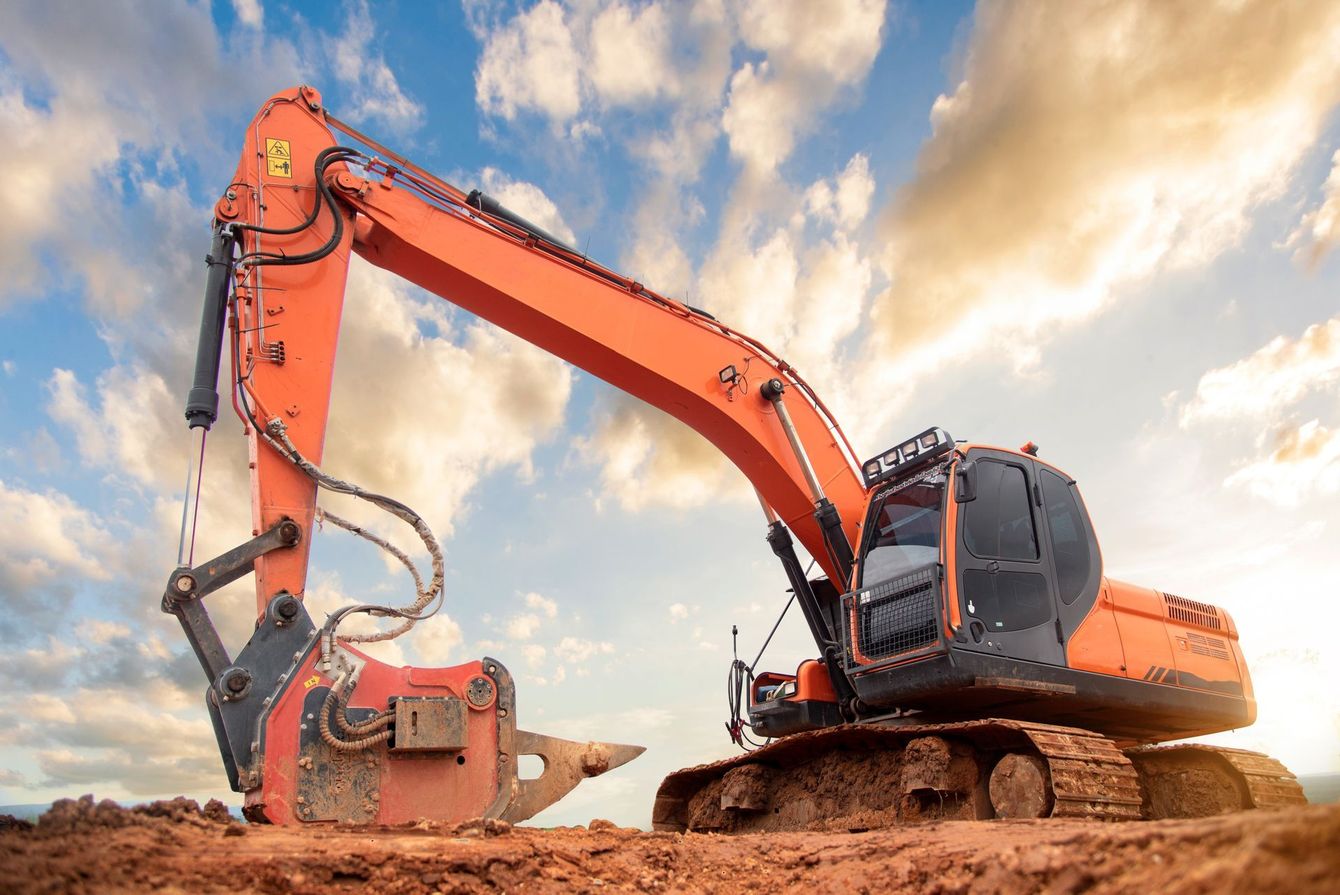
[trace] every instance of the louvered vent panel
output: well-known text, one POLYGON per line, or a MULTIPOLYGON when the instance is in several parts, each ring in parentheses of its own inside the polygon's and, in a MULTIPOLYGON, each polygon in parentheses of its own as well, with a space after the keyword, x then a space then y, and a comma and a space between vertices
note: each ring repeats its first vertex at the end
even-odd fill
POLYGON ((1214 630, 1222 630, 1222 624, 1216 609, 1210 605, 1164 592, 1163 596, 1168 617, 1184 623, 1214 630))
POLYGON ((1229 659, 1229 654, 1226 642, 1220 638, 1210 637, 1192 632, 1188 632, 1187 636, 1190 652, 1221 659, 1229 659))

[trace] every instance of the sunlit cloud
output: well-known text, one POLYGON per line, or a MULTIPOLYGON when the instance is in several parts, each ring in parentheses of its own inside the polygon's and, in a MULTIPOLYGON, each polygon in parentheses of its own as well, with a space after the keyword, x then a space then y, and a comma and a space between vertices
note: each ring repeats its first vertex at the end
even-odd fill
POLYGON ((1156 272, 1200 268, 1245 238, 1254 207, 1281 196, 1340 96, 1340 9, 1330 4, 1283 5, 1267 0, 1232 5, 1129 1, 1102 5, 1066 4, 1056 7, 990 2, 979 5, 955 89, 937 99, 931 112, 932 136, 922 148, 916 177, 883 213, 881 234, 891 247, 884 261, 893 285, 876 301, 872 317, 886 348, 870 356, 899 359, 874 370, 894 380, 991 347, 1031 364, 1030 349, 1053 327, 1084 320, 1112 305, 1119 287, 1143 281, 1156 272))
POLYGON ((1340 149, 1332 157, 1332 168, 1323 186, 1322 202, 1315 208, 1305 213, 1286 241, 1286 246, 1294 249, 1294 259, 1309 269, 1316 269, 1322 261, 1340 242, 1340 149))

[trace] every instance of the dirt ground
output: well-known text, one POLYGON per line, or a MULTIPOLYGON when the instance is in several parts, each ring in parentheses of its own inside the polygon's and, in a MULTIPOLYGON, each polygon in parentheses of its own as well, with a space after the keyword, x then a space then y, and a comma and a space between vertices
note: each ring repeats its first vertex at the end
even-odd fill
POLYGON ((291 829, 246 825, 229 818, 219 802, 201 809, 185 798, 129 810, 88 798, 58 802, 35 826, 0 817, 0 889, 16 893, 334 893, 366 891, 409 895, 488 892, 771 892, 804 888, 807 892, 1032 893, 1333 893, 1340 885, 1340 804, 1242 813, 1206 819, 1108 824, 1089 821, 944 821, 878 832, 728 836, 639 832, 597 820, 587 827, 541 830, 480 821, 449 827, 291 829))

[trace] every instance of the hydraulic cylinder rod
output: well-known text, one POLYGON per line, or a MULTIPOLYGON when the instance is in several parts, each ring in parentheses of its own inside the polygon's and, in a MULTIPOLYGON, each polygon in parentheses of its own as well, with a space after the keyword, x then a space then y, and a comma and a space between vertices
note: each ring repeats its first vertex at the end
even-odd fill
POLYGON ((230 281, 233 269, 233 250, 236 239, 231 225, 220 225, 215 230, 212 248, 206 260, 209 267, 192 386, 188 394, 185 413, 189 429, 202 428, 208 430, 217 419, 219 397, 217 387, 230 281))
POLYGON ((760 391, 762 397, 774 406, 779 421, 797 459, 815 504, 814 517, 820 526, 832 565, 841 572, 842 580, 834 583, 844 590, 853 568, 854 560, 852 548, 843 530, 841 517, 835 506, 826 496, 797 432, 783 398, 785 384, 779 379, 774 378, 767 381, 760 391))

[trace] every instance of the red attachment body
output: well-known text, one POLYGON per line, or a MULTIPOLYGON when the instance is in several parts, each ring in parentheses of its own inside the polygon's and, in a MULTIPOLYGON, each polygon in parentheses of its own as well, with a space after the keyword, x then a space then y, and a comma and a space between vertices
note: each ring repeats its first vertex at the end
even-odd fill
POLYGON ((318 670, 319 653, 308 655, 276 703, 265 725, 263 785, 246 793, 247 816, 275 823, 298 821, 336 821, 391 824, 419 818, 453 822, 483 816, 500 816, 512 794, 515 757, 510 743, 514 735, 512 684, 498 664, 475 661, 447 668, 391 667, 345 646, 346 650, 365 663, 348 709, 384 709, 393 697, 451 697, 466 705, 466 747, 446 753, 396 752, 383 746, 362 752, 338 753, 321 742, 310 704, 322 699, 335 681, 318 670), (466 695, 470 681, 482 678, 493 681, 500 670, 504 680, 484 705, 475 705, 466 695))

